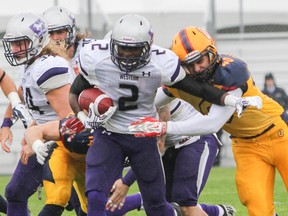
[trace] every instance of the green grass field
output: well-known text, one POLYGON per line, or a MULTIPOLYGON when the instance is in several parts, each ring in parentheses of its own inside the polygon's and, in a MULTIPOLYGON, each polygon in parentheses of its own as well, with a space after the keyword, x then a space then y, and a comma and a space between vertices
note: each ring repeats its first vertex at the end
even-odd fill
MULTIPOLYGON (((235 186, 234 180, 235 170, 234 168, 225 168, 213 167, 207 183, 205 188, 202 193, 200 197, 200 203, 214 204, 225 203, 233 205, 237 211, 236 216, 246 216, 247 214, 246 210, 241 204, 238 198, 237 193, 235 186)), ((285 187, 281 179, 277 173, 275 184, 275 204, 278 215, 283 216, 288 215, 288 197, 286 192, 285 187)), ((29 203, 29 207, 31 211, 33 216, 36 216, 44 204, 45 196, 43 191, 42 194, 42 200, 38 200, 36 193, 30 198, 29 203)), ((0 193, 4 195, 4 190, 5 186, 9 180, 11 176, 0 176, 0 193)), ((144 211, 133 211, 127 214, 129 216, 143 216, 145 215, 144 211)), ((138 191, 137 185, 135 183, 130 189, 129 193, 134 193, 138 191)), ((65 211, 62 216, 71 216, 75 215, 74 212, 65 211)))

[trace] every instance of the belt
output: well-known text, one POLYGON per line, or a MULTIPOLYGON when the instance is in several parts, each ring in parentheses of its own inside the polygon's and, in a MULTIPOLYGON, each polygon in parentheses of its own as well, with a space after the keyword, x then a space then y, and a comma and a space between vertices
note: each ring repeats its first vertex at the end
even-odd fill
POLYGON ((274 127, 276 126, 273 124, 272 124, 262 132, 259 134, 253 136, 247 137, 235 137, 231 136, 231 138, 235 138, 246 139, 253 139, 258 137, 264 134, 270 130, 274 127))

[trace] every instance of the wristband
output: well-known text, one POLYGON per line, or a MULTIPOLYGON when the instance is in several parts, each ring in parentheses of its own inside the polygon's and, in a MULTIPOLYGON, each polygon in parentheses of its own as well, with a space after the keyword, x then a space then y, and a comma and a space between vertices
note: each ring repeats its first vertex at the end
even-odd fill
POLYGON ((77 117, 81 122, 84 126, 85 124, 84 125, 85 122, 85 118, 86 120, 87 116, 83 111, 79 111, 81 112, 78 112, 77 117))
POLYGON ((1 128, 5 127, 9 127, 10 128, 13 124, 12 120, 9 118, 4 118, 3 123, 2 122, 1 128))
POLYGON ((230 94, 228 94, 224 99, 224 104, 227 106, 234 107, 235 109, 236 105, 236 104, 239 100, 240 99, 230 94))
POLYGON ((21 101, 17 92, 13 92, 9 93, 7 97, 9 100, 12 106, 13 109, 16 105, 16 104, 21 103, 21 101))
POLYGON ((39 146, 45 144, 39 139, 38 139, 34 141, 32 145, 32 148, 35 153, 36 153, 39 147, 39 146))

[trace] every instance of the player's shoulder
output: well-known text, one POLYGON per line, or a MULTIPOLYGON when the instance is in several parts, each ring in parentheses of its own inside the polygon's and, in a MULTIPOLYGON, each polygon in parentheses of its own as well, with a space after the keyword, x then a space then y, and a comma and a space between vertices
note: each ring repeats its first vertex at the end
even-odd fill
POLYGON ((60 56, 44 55, 43 55, 34 62, 32 68, 33 66, 33 73, 39 75, 44 73, 48 71, 57 70, 57 68, 63 70, 61 69, 65 69, 65 71, 68 71, 70 67, 69 61, 60 56))
POLYGON ((110 56, 110 45, 109 40, 94 40, 96 41, 91 41, 83 47, 80 51, 80 61, 88 64, 90 63, 92 64, 101 61, 101 60, 110 56))
POLYGON ((159 67, 164 68, 170 68, 173 69, 178 66, 179 60, 178 56, 172 51, 169 49, 161 47, 156 45, 152 45, 151 50, 151 62, 154 64, 159 65, 159 67))
POLYGON ((48 80, 54 80, 50 82, 62 82, 67 79, 68 80, 71 75, 71 69, 70 65, 68 61, 62 57, 58 56, 46 55, 39 57, 27 70, 31 72, 30 73, 32 77, 35 81, 37 81, 38 85, 42 85, 44 83, 49 83, 48 80))
POLYGON ((85 52, 92 53, 96 54, 100 52, 110 51, 110 45, 109 40, 101 39, 103 40, 91 40, 81 44, 83 44, 83 49, 80 51, 85 52))
POLYGON ((240 59, 234 56, 225 54, 221 54, 220 57, 220 62, 215 74, 215 84, 220 85, 227 87, 234 87, 236 88, 242 85, 247 82, 250 76, 250 72, 249 71, 246 63, 240 59))
POLYGON ((151 47, 151 52, 152 58, 161 58, 166 59, 173 58, 171 59, 175 58, 173 59, 177 58, 176 59, 178 58, 176 54, 172 51, 169 49, 153 44, 151 47))
POLYGON ((92 42, 95 42, 96 40, 97 39, 89 38, 83 38, 77 41, 77 49, 81 49, 81 48, 85 47, 92 42))
POLYGON ((35 66, 38 67, 45 68, 60 67, 60 66, 64 67, 68 67, 69 65, 69 61, 62 57, 57 55, 44 55, 35 61, 35 66))

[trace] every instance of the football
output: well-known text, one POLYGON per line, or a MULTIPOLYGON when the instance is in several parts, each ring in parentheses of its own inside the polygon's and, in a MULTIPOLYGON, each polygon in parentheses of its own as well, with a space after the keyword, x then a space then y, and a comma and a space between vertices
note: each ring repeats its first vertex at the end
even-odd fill
POLYGON ((111 98, 106 94, 103 92, 98 88, 90 88, 83 90, 80 94, 78 98, 78 102, 82 110, 84 110, 88 111, 90 103, 93 103, 94 105, 94 110, 96 115, 101 115, 105 113, 112 105, 113 107, 113 102, 111 98))

